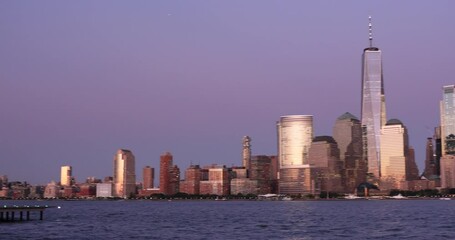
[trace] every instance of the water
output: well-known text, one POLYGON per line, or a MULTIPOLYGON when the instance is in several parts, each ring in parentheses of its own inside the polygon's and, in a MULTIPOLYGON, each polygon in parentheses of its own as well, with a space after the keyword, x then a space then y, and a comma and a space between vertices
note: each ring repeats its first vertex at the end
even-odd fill
POLYGON ((61 209, 54 208, 45 210, 44 221, 39 221, 36 215, 32 217, 33 221, 17 223, 0 223, 0 239, 431 239, 455 239, 455 201, 423 200, 390 200, 368 201, 361 200, 341 201, 170 201, 137 201, 42 201, 38 202, 26 201, 0 201, 1 205, 6 204, 31 205, 37 204, 60 205, 61 209))

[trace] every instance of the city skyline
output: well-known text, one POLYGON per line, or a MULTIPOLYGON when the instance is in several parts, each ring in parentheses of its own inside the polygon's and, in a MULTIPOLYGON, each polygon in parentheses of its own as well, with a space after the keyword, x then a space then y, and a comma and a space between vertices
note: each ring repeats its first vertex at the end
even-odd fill
POLYGON ((93 176, 102 177, 112 175, 112 154, 119 148, 131 149, 136 157, 136 172, 146 165, 158 168, 160 152, 172 151, 175 163, 183 169, 192 164, 205 165, 215 163, 240 166, 242 162, 242 136, 252 137, 252 154, 277 155, 275 122, 281 116, 295 114, 314 115, 314 136, 330 135, 337 117, 348 111, 360 119, 361 69, 361 52, 368 44, 368 15, 374 18, 374 43, 382 49, 388 118, 399 118, 406 125, 420 173, 424 170, 426 140, 439 124, 439 103, 443 86, 453 84, 451 68, 454 64, 451 42, 455 35, 450 12, 455 4, 450 1, 431 3, 413 2, 385 3, 373 1, 353 1, 344 3, 292 2, 208 3, 196 1, 191 3, 97 2, 67 3, 42 1, 38 2, 0 2, 0 30, 4 36, 0 42, 1 90, 0 107, 3 111, 0 127, 2 153, 0 173, 8 175, 10 179, 42 184, 59 179, 60 167, 69 164, 77 181, 93 176))

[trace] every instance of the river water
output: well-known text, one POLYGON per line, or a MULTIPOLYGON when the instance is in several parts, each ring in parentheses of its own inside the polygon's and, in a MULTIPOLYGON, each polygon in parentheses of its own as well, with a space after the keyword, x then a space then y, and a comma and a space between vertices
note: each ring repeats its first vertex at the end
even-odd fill
POLYGON ((386 200, 368 201, 364 200, 326 201, 185 201, 170 201, 127 200, 123 201, 0 201, 0 205, 36 205, 62 206, 59 208, 46 209, 43 221, 38 220, 38 216, 32 216, 32 221, 8 223, 4 222, 0 223, 0 239, 455 239, 455 201, 425 200, 386 200))

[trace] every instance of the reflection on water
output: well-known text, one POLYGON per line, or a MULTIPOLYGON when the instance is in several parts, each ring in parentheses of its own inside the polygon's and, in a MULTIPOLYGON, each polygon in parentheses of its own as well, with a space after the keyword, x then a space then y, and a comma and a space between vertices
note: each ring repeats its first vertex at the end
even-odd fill
MULTIPOLYGON (((417 239, 452 239, 455 233, 455 201, 421 200, 385 200, 381 201, 210 201, 62 201, 42 202, 38 204, 61 205, 61 209, 46 209, 44 221, 33 221, 18 223, 0 223, 0 239, 31 239, 232 239, 400 239, 404 238, 417 239)), ((4 201, 0 204, 33 204, 28 201, 19 202, 4 201)))

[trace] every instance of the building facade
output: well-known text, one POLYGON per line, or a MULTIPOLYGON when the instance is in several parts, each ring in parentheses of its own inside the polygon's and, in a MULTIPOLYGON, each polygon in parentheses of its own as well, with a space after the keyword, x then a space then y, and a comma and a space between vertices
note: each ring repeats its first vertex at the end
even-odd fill
POLYGON ((180 191, 184 193, 190 194, 197 195, 200 193, 201 171, 201 169, 199 165, 190 165, 186 171, 185 172, 185 179, 180 185, 180 191))
POLYGON ((203 181, 200 182, 200 194, 210 194, 222 196, 230 194, 230 182, 228 169, 224 166, 210 166, 204 168, 208 174, 207 180, 202 176, 203 181))
POLYGON ((425 168, 423 174, 423 176, 427 179, 434 179, 439 177, 437 173, 435 155, 434 149, 433 138, 427 138, 426 147, 425 168))
POLYGON ((367 162, 368 168, 368 172, 373 179, 377 179, 381 176, 380 155, 380 140, 381 128, 386 122, 386 117, 385 98, 383 77, 382 60, 382 54, 381 50, 372 44, 371 17, 370 18, 370 46, 364 49, 362 57, 362 79, 361 122, 363 134, 363 157, 367 162))
POLYGON ((154 168, 149 167, 151 166, 147 166, 143 168, 143 189, 150 189, 154 188, 154 168))
POLYGON ((62 166, 61 169, 61 177, 60 184, 63 186, 71 186, 73 184, 72 181, 72 167, 70 166, 62 166))
POLYGON ((455 120, 455 85, 448 85, 443 87, 443 98, 440 104, 440 109, 441 115, 440 119, 441 123, 440 128, 440 139, 441 143, 440 145, 441 149, 440 168, 441 188, 455 188, 455 120))
POLYGON ((173 165, 173 157, 171 153, 169 152, 164 152, 160 157, 160 192, 166 195, 171 195, 175 194, 179 192, 180 176, 180 172, 179 168, 175 165, 173 165))
POLYGON ((130 150, 123 149, 119 149, 114 157, 114 174, 113 178, 114 186, 114 197, 121 197, 125 198, 136 194, 136 186, 135 163, 135 158, 133 154, 130 150))
POLYGON ((243 146, 242 153, 242 164, 248 171, 250 167, 251 153, 251 138, 248 136, 244 136, 242 140, 242 148, 243 146))
POLYGON ((337 144, 340 151, 340 161, 342 162, 343 174, 343 178, 342 182, 346 192, 355 192, 356 188, 363 182, 365 182, 367 169, 366 163, 362 157, 363 148, 362 147, 362 131, 361 124, 358 118, 348 112, 347 112, 337 118, 337 119, 333 128, 333 137, 337 144))
POLYGON ((308 153, 313 137, 313 115, 290 115, 286 116, 282 116, 277 124, 278 140, 279 181, 278 191, 282 194, 288 194, 293 195, 309 193, 311 192, 310 166, 308 160, 308 153))
POLYGON ((340 152, 337 144, 333 137, 327 136, 318 136, 314 138, 309 151, 309 161, 312 168, 311 182, 312 182, 313 193, 326 192, 343 192, 344 190, 342 182, 343 176, 343 167, 340 158, 340 152))
POLYGON ((404 182, 418 179, 418 172, 414 157, 414 150, 409 146, 407 129, 401 121, 397 119, 390 119, 387 123, 381 130, 381 189, 399 189, 406 190, 404 182))

